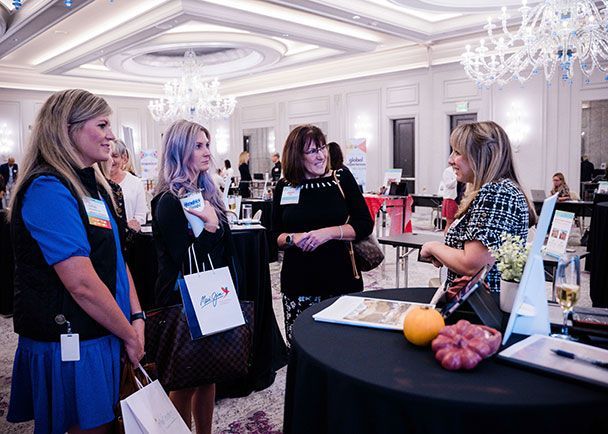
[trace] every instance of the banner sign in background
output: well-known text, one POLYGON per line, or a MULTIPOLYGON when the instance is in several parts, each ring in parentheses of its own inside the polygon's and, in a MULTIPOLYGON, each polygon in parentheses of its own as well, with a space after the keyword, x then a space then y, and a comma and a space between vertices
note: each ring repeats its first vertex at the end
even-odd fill
POLYGON ((347 141, 344 163, 352 173, 359 186, 360 184, 365 192, 366 179, 367 157, 366 138, 352 138, 347 141))

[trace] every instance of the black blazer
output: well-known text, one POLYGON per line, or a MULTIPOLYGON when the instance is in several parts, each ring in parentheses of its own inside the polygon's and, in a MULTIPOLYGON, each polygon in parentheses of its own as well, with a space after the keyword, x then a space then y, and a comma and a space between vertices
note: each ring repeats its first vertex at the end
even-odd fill
POLYGON ((3 178, 5 183, 8 183, 10 175, 9 171, 12 172, 13 177, 13 181, 16 181, 17 176, 18 172, 18 166, 17 164, 13 164, 13 166, 9 168, 9 167, 8 163, 3 163, 5 164, 0 165, 0 174, 3 178))

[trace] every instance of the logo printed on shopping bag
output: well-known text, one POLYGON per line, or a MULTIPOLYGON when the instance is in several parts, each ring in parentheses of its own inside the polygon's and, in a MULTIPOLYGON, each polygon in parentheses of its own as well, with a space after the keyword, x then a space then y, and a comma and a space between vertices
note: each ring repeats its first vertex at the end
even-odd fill
POLYGON ((225 298, 229 295, 230 291, 226 287, 222 287, 220 291, 216 291, 212 292, 210 296, 204 295, 201 298, 200 305, 202 309, 211 303, 213 307, 217 307, 218 301, 225 298))

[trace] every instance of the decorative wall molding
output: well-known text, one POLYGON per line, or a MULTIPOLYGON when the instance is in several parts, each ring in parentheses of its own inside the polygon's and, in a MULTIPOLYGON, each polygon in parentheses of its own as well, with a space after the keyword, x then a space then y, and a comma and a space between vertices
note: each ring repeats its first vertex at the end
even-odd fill
POLYGON ((287 116, 290 118, 298 118, 310 116, 324 116, 330 114, 331 100, 329 96, 323 97, 309 98, 289 101, 287 105, 287 116))
POLYGON ((264 104, 245 107, 241 107, 241 123, 248 123, 264 121, 275 121, 276 117, 276 103, 271 103, 269 104, 264 104))
POLYGON ((453 102, 464 99, 468 100, 481 98, 480 91, 472 80, 465 78, 460 79, 449 79, 443 81, 443 102, 453 102))
POLYGON ((388 108, 412 105, 419 105, 419 83, 401 86, 386 87, 386 107, 388 108))

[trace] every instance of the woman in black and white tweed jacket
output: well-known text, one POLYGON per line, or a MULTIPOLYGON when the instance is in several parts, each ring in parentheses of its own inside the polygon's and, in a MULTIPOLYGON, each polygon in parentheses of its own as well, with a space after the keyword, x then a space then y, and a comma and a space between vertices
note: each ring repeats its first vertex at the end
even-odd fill
MULTIPOLYGON (((525 242, 528 232, 528 227, 535 223, 536 215, 530 200, 524 193, 514 169, 510 141, 504 130, 494 122, 479 122, 459 126, 451 133, 450 142, 453 150, 448 163, 453 167, 458 181, 468 183, 467 192, 456 215, 457 218, 447 232, 445 243, 431 242, 424 244, 421 251, 421 256, 431 259, 436 266, 446 266, 448 270, 446 286, 459 277, 473 275, 485 265, 495 263, 489 249, 500 247, 502 233, 517 235, 525 242)), ((492 291, 500 291, 500 274, 495 264, 486 276, 486 281, 492 291)))

